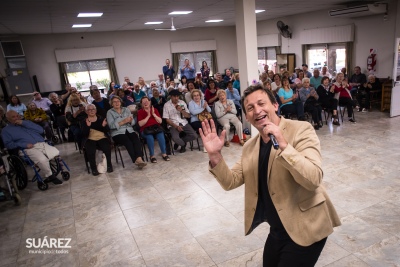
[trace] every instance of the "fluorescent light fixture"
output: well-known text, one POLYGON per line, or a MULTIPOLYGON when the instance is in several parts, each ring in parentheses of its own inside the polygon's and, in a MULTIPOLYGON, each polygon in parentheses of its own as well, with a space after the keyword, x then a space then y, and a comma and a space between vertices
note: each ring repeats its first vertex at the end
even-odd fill
POLYGON ((194 11, 172 11, 174 12, 170 12, 169 15, 183 15, 192 13, 194 11))
POLYGON ((157 21, 153 22, 149 22, 143 23, 146 25, 150 25, 161 24, 164 22, 160 21, 157 21))
POLYGON ((101 17, 103 14, 104 13, 79 13, 77 17, 101 17))
POLYGON ((79 28, 92 27, 92 24, 75 24, 71 27, 74 28, 79 28))
POLYGON ((265 12, 265 10, 255 10, 255 13, 258 13, 265 12))
POLYGON ((224 20, 220 19, 216 19, 214 20, 210 20, 204 21, 207 23, 214 23, 221 22, 224 20))

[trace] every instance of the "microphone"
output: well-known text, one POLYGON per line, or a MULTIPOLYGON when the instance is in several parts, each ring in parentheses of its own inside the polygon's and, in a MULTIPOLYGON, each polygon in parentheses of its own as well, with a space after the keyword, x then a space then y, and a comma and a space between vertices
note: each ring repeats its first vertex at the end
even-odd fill
POLYGON ((273 146, 276 151, 279 147, 279 144, 274 135, 272 134, 268 134, 268 136, 269 136, 273 146))

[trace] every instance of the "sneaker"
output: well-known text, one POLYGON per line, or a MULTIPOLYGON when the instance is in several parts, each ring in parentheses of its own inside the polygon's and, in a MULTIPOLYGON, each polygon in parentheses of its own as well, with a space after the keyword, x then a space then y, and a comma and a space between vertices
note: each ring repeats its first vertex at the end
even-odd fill
POLYGON ((54 178, 51 182, 56 185, 60 185, 64 183, 63 182, 57 178, 55 176, 54 178))
POLYGON ((142 169, 147 165, 147 163, 143 161, 141 157, 138 157, 136 161, 135 160, 135 164, 139 167, 137 168, 142 169))
POLYGON ((351 119, 350 117, 349 122, 356 123, 356 122, 352 117, 351 119))
POLYGON ((368 111, 365 107, 364 109, 363 107, 362 112, 368 112, 368 111))

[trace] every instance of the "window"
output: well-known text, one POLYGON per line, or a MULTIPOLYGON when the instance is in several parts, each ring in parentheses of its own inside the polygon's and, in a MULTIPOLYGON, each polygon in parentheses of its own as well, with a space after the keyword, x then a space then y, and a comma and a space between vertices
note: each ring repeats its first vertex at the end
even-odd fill
POLYGON ((276 64, 276 51, 275 47, 265 47, 261 48, 258 48, 258 67, 259 73, 265 72, 264 71, 264 66, 267 64, 269 66, 269 70, 275 70, 276 64))
POLYGON ((75 87, 79 90, 88 90, 91 85, 97 85, 100 89, 107 88, 110 82, 110 73, 109 66, 106 59, 101 60, 79 61, 73 62, 69 62, 63 63, 69 82, 71 86, 75 87))
POLYGON ((202 61, 206 61, 208 66, 210 70, 210 76, 213 75, 213 54, 210 50, 206 52, 199 52, 183 53, 179 53, 179 64, 178 68, 179 70, 178 77, 179 80, 181 76, 180 71, 180 70, 184 64, 185 59, 189 59, 191 65, 194 65, 196 73, 200 73, 200 70, 202 66, 202 61))
POLYGON ((330 74, 338 73, 344 67, 346 67, 346 48, 345 44, 327 44, 325 45, 312 45, 308 46, 307 51, 307 61, 309 68, 310 73, 315 69, 321 70, 323 66, 327 66, 330 74))

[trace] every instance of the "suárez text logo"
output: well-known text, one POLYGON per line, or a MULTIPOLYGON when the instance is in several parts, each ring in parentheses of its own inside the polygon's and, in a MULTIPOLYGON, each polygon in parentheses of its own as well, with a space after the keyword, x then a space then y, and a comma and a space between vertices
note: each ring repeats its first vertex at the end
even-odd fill
POLYGON ((46 235, 43 239, 41 238, 27 238, 26 241, 26 248, 42 248, 40 249, 47 248, 57 248, 61 249, 72 248, 69 244, 71 240, 71 238, 47 238, 47 236, 46 235))

